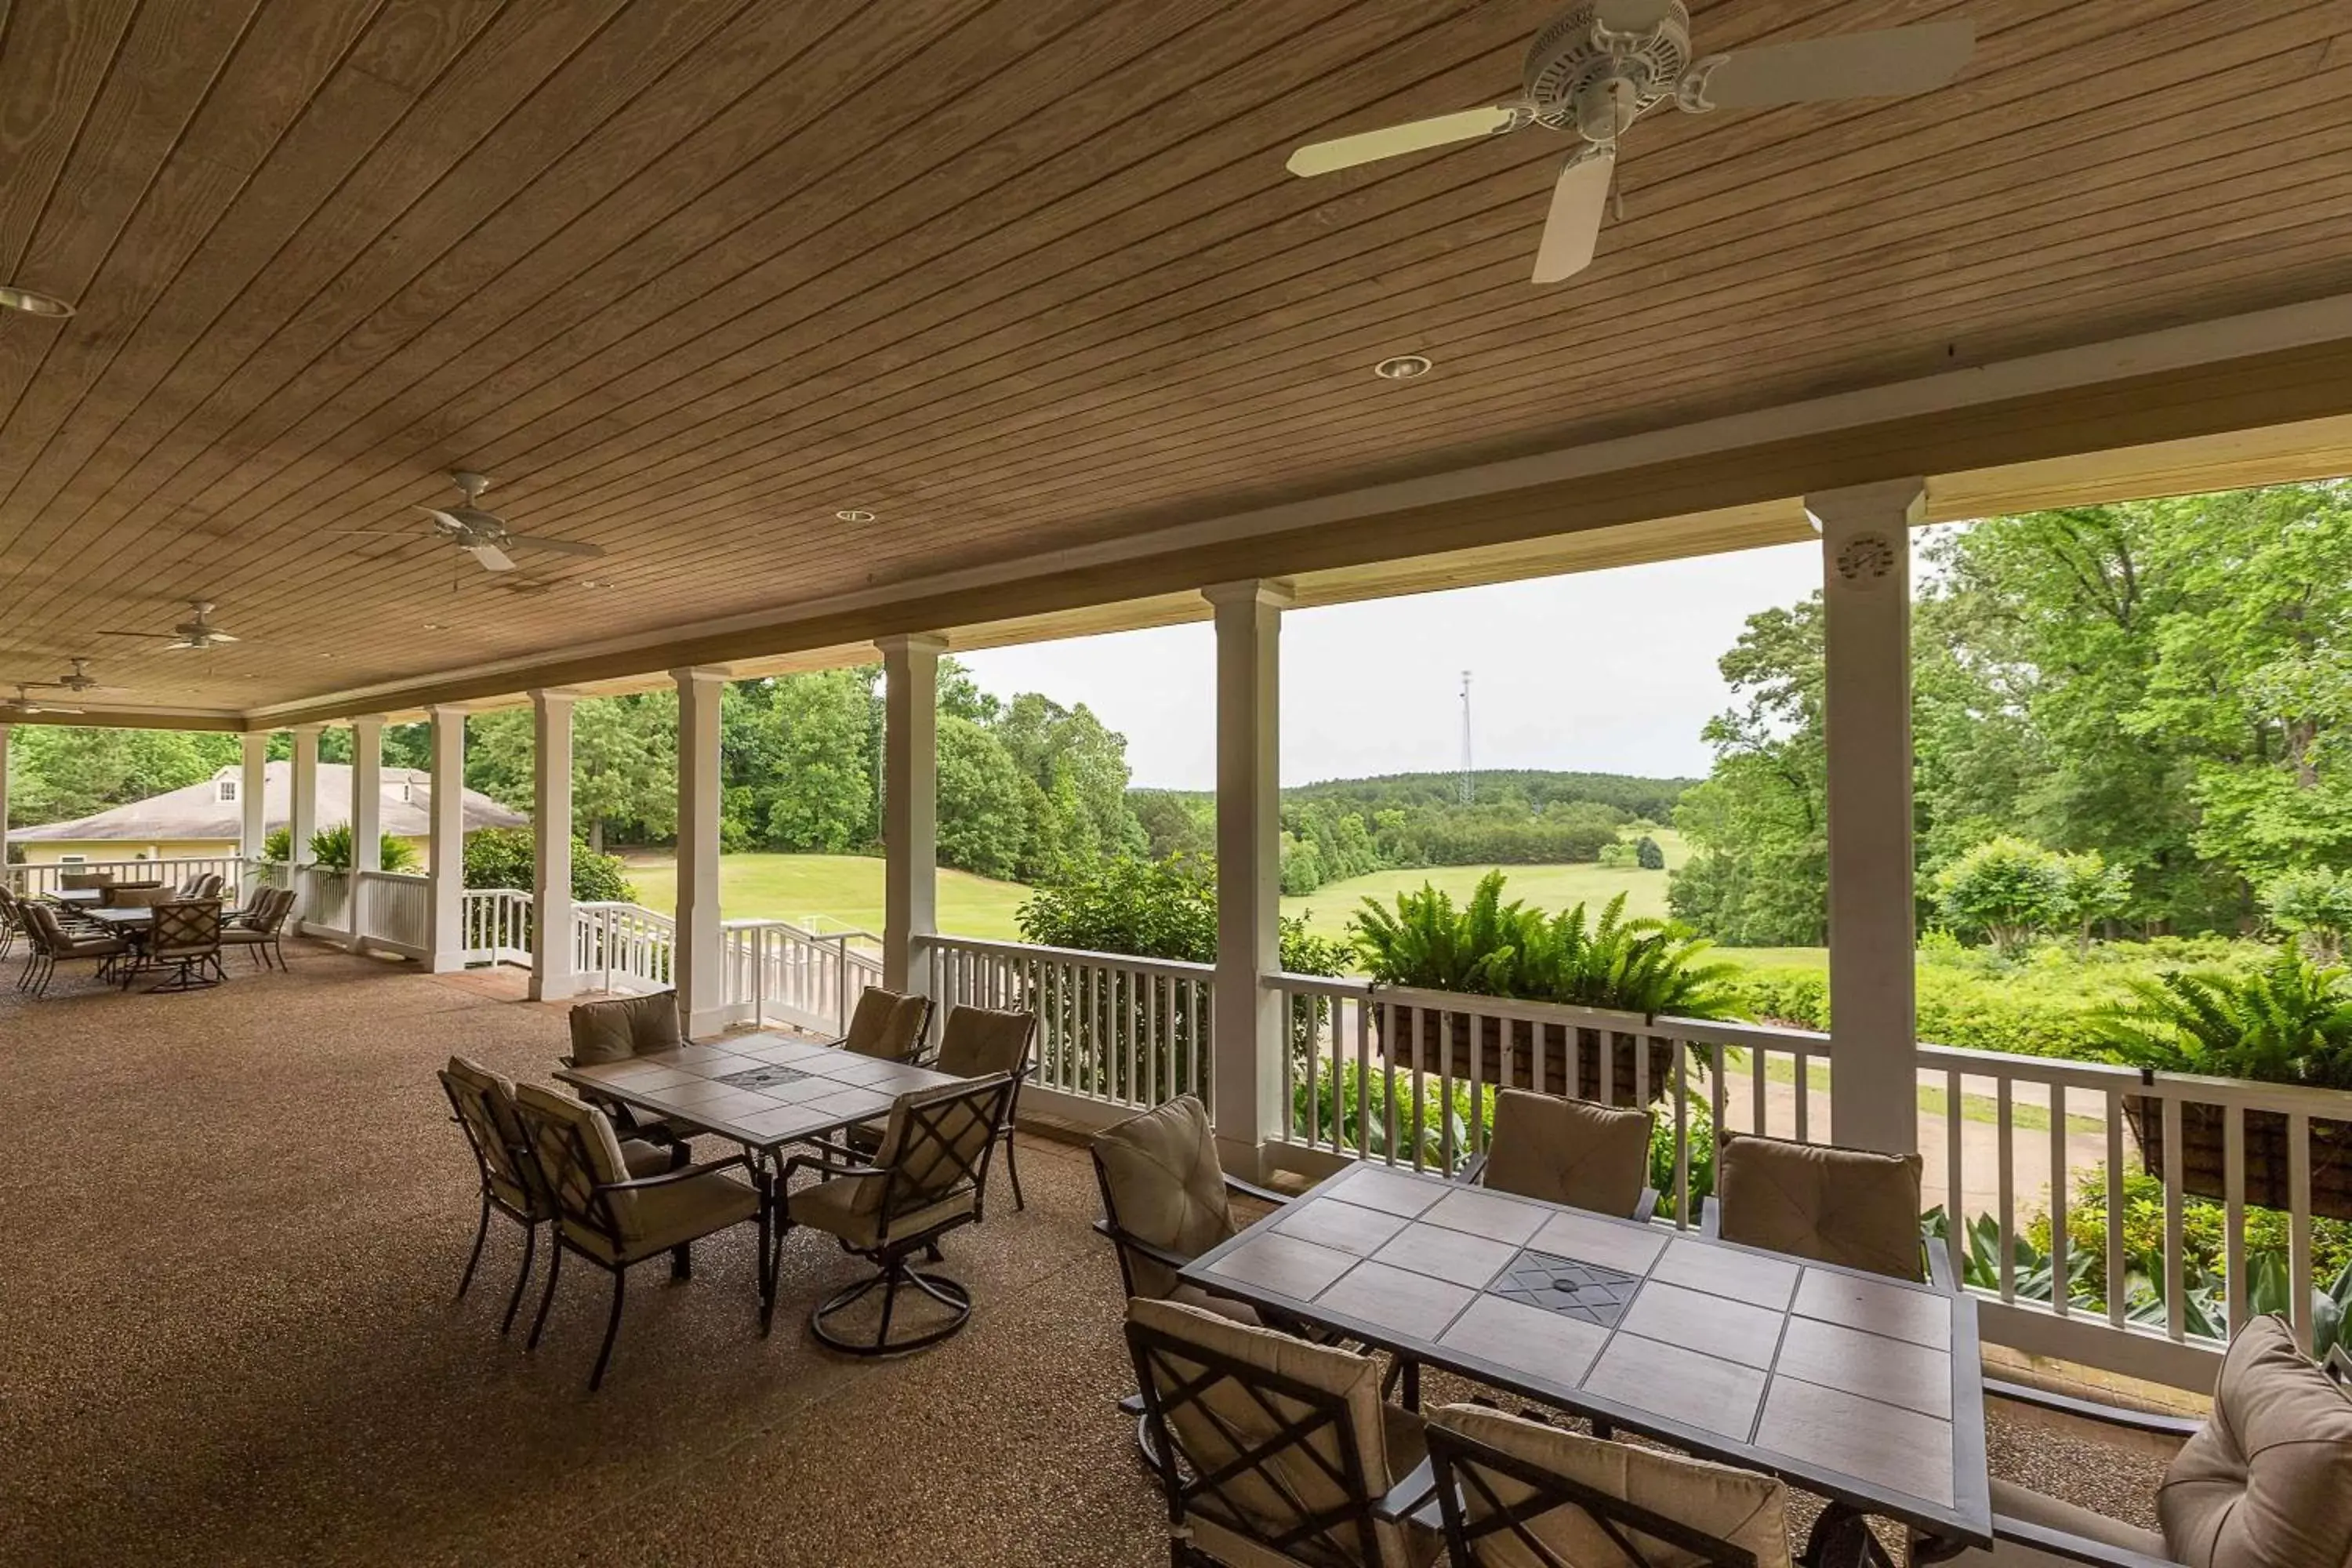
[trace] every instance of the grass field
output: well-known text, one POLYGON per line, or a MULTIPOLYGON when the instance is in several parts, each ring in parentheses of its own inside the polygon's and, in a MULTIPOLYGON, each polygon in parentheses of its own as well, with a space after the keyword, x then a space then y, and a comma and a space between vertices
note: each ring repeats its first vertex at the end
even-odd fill
MULTIPOLYGON (((721 908, 728 918, 765 918, 804 923, 816 917, 821 929, 836 930, 845 924, 879 932, 884 921, 883 860, 871 857, 739 854, 721 858, 721 908)), ((941 931, 985 939, 1019 940, 1013 913, 1031 890, 1021 884, 995 881, 944 868, 938 876, 938 917, 941 931)), ((656 910, 669 910, 675 902, 675 865, 668 857, 628 857, 626 875, 637 890, 637 901, 656 910)))
MULTIPOLYGON (((1320 934, 1339 937, 1366 896, 1391 905, 1397 894, 1432 884, 1459 903, 1468 899, 1487 871, 1499 868, 1506 874, 1505 897, 1552 912, 1585 901, 1594 914, 1620 891, 1627 893, 1626 913, 1633 916, 1664 917, 1667 913, 1665 889, 1668 872, 1608 868, 1590 863, 1502 867, 1444 867, 1385 871, 1327 884, 1310 895, 1284 898, 1281 908, 1285 915, 1307 914, 1310 928, 1320 934)), ((1682 864, 1688 852, 1678 835, 1666 828, 1654 833, 1669 868, 1682 864)))

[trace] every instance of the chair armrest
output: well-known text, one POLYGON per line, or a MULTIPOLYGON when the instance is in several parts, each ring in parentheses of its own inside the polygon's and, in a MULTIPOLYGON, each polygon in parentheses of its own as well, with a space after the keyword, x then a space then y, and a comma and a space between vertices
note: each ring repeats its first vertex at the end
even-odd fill
POLYGON ((2341 1342, 2331 1347, 2326 1362, 2326 1370, 2339 1383, 2352 1384, 2352 1351, 2348 1351, 2341 1342))
POLYGON ((638 1191, 667 1185, 735 1167, 740 1167, 748 1172, 752 1169, 749 1156, 738 1153, 703 1163, 690 1165, 648 1176, 597 1184, 591 1189, 593 1194, 638 1191))
POLYGON ((838 1164, 826 1158, 795 1155, 786 1161, 778 1177, 779 1194, 795 1173, 804 1169, 816 1171, 826 1179, 859 1179, 891 1174, 889 1168, 863 1164, 838 1164))
POLYGON ((1276 1207, 1286 1206, 1291 1200, 1287 1196, 1229 1174, 1223 1177, 1224 1184, 1230 1193, 1276 1207))
POLYGON ((1150 1260, 1171 1269, 1180 1270, 1194 1260, 1123 1231, 1106 1219, 1097 1219, 1092 1223, 1094 1230, 1121 1248, 1129 1249, 1150 1260))
POLYGON ((1410 1520, 1438 1532, 1444 1528, 1433 1462, 1426 1458, 1372 1505, 1375 1517, 1391 1523, 1401 1523, 1410 1520))
POLYGON ((1711 1194, 1703 1197, 1700 1222, 1700 1235, 1708 1239, 1720 1239, 1720 1205, 1717 1197, 1711 1194))
POLYGON ((1960 1286, 1953 1272, 1950 1253, 1947 1245, 1939 1239, 1929 1237, 1923 1240, 1923 1248, 1926 1256, 1927 1282, 1945 1295, 1958 1295, 1960 1286))
POLYGON ((1646 1224, 1653 1220, 1661 1195, 1656 1189, 1645 1186, 1643 1190, 1631 1218, 1638 1222, 1646 1224))
POLYGON ((2153 1557, 2131 1550, 2004 1515, 1993 1515, 1992 1524, 1996 1540, 2015 1542, 2047 1555, 2105 1568, 2184 1568, 2172 1559, 2153 1557))
POLYGON ((1455 1172, 1450 1179, 1458 1184, 1468 1185, 1478 1185, 1483 1184, 1483 1179, 1489 1157, 1488 1152, 1481 1152, 1471 1158, 1462 1168, 1455 1172))
POLYGON ((2144 1433, 2184 1439, 2198 1432, 2205 1423, 2199 1419, 2130 1409, 2052 1393, 2027 1385, 1987 1378, 1982 1386, 1987 1396, 2144 1433))

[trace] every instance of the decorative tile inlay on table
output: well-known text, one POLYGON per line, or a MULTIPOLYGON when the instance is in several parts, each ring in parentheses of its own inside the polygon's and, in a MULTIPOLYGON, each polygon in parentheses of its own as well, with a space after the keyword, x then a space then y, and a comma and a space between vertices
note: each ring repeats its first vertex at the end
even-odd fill
POLYGON ((1768 1447, 1868 1482, 1893 1488, 1948 1508, 1953 1501, 1953 1428, 1951 1423, 1853 1394, 1784 1376, 1774 1377, 1754 1441, 1768 1447))
POLYGON ((1552 1213, 1528 1244, 1536 1249, 1636 1274, 1646 1274, 1667 1240, 1665 1234, 1649 1226, 1609 1221, 1601 1217, 1570 1212, 1552 1213))
POLYGON ((1668 1345, 1696 1345, 1714 1355, 1759 1369, 1771 1368, 1786 1319, 1778 1312, 1653 1279, 1622 1325, 1627 1332, 1668 1345))
POLYGON ((1435 1336, 1475 1298, 1469 1289, 1368 1260, 1357 1265, 1315 1300, 1318 1309, 1351 1317, 1409 1339, 1428 1339, 1435 1336))
POLYGON ((1627 1310, 1642 1283, 1639 1276, 1529 1249, 1518 1253, 1507 1268, 1485 1288, 1488 1294, 1603 1327, 1613 1327, 1627 1310))
POLYGON ((777 1085, 799 1081, 811 1076, 797 1069, 772 1063, 763 1063, 758 1066, 727 1074, 714 1081, 746 1089, 766 1089, 777 1085))
POLYGON ((1776 1376, 1859 1391, 1880 1402, 1899 1405, 1940 1418, 1949 1418, 1952 1409, 1950 1362, 1947 1352, 1880 1335, 1802 1318, 1790 1320, 1774 1369, 1776 1376))
POLYGON ((1495 1195, 1473 1187, 1462 1187, 1444 1195, 1421 1216, 1426 1221, 1518 1246, 1526 1246, 1551 1211, 1544 1207, 1495 1195))
POLYGON ((1241 1243, 1218 1260, 1209 1271, 1302 1300, 1311 1300, 1358 1261, 1352 1255, 1269 1231, 1241 1243))
POLYGON ((1819 1268, 1808 1268, 1799 1287, 1792 1310, 1801 1316, 1903 1340, 1942 1352, 1951 1346, 1952 1314, 1948 1300, 1940 1294, 1819 1268))

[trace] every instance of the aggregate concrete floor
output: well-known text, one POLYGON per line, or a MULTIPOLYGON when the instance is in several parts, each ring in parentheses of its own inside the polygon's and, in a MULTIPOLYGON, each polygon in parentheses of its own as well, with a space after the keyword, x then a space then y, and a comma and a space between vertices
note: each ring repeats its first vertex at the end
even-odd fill
MULTIPOLYGON (((695 1279, 671 1287, 658 1265, 639 1270, 604 1391, 583 1392, 607 1301, 602 1276, 570 1270, 538 1353, 496 1332, 520 1238, 497 1227, 470 1296, 450 1301, 472 1233, 474 1177, 432 1072, 454 1050, 518 1078, 543 1079, 564 1043, 561 1009, 522 1002, 512 971, 442 977, 301 943, 289 975, 247 972, 212 992, 155 996, 65 982, 37 1004, 0 987, 0 1070, 9 1089, 10 1147, 0 1184, 0 1564, 383 1563, 913 1565, 1164 1563, 1164 1516, 1112 1404, 1127 1384, 1115 1267, 1087 1226, 1097 1202, 1081 1150, 1023 1139, 1027 1213, 1013 1212, 999 1178, 986 1225, 949 1240, 947 1265, 981 1303, 967 1333, 909 1361, 855 1363, 820 1350, 805 1334, 805 1309, 863 1268, 814 1236, 791 1241, 773 1337, 757 1337, 749 1228, 699 1247, 695 1279)), ((2160 1460, 1996 1417, 1996 1470, 2141 1520, 2160 1460)))

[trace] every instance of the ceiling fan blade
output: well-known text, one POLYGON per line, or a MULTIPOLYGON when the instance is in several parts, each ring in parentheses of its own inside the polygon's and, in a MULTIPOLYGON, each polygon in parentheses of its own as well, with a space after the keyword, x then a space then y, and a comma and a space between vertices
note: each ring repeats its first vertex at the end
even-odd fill
POLYGON ((1449 114, 1301 146, 1290 157, 1286 167, 1296 175, 1311 176, 1410 153, 1423 151, 1513 130, 1524 122, 1523 111, 1516 106, 1496 106, 1449 114))
POLYGON ((236 637, 215 628, 207 628, 205 635, 208 642, 221 644, 232 644, 242 640, 236 637))
POLYGON ((1958 76, 1973 53, 1974 29, 1969 20, 1955 20, 1764 47, 1735 52, 1705 69, 1697 90, 1706 107, 1734 109, 1915 94, 1943 87, 1958 76))
POLYGON ((1613 174, 1613 152, 1598 149, 1570 161, 1557 181, 1531 279, 1538 283, 1559 282, 1584 269, 1592 260, 1613 174))
POLYGON ((507 545, 585 557, 604 557, 606 552, 604 547, 590 543, 533 536, 509 534, 503 542, 507 545))
POLYGON ((397 538, 414 541, 422 541, 428 537, 416 534, 413 529, 404 530, 313 530, 313 537, 373 537, 397 538))
POLYGON ((179 633, 157 633, 142 630, 110 629, 97 631, 89 635, 110 637, 123 637, 170 640, 179 637, 179 633))
POLYGON ((496 545, 480 544, 465 547, 483 567, 493 572, 504 572, 516 570, 516 563, 496 545))

